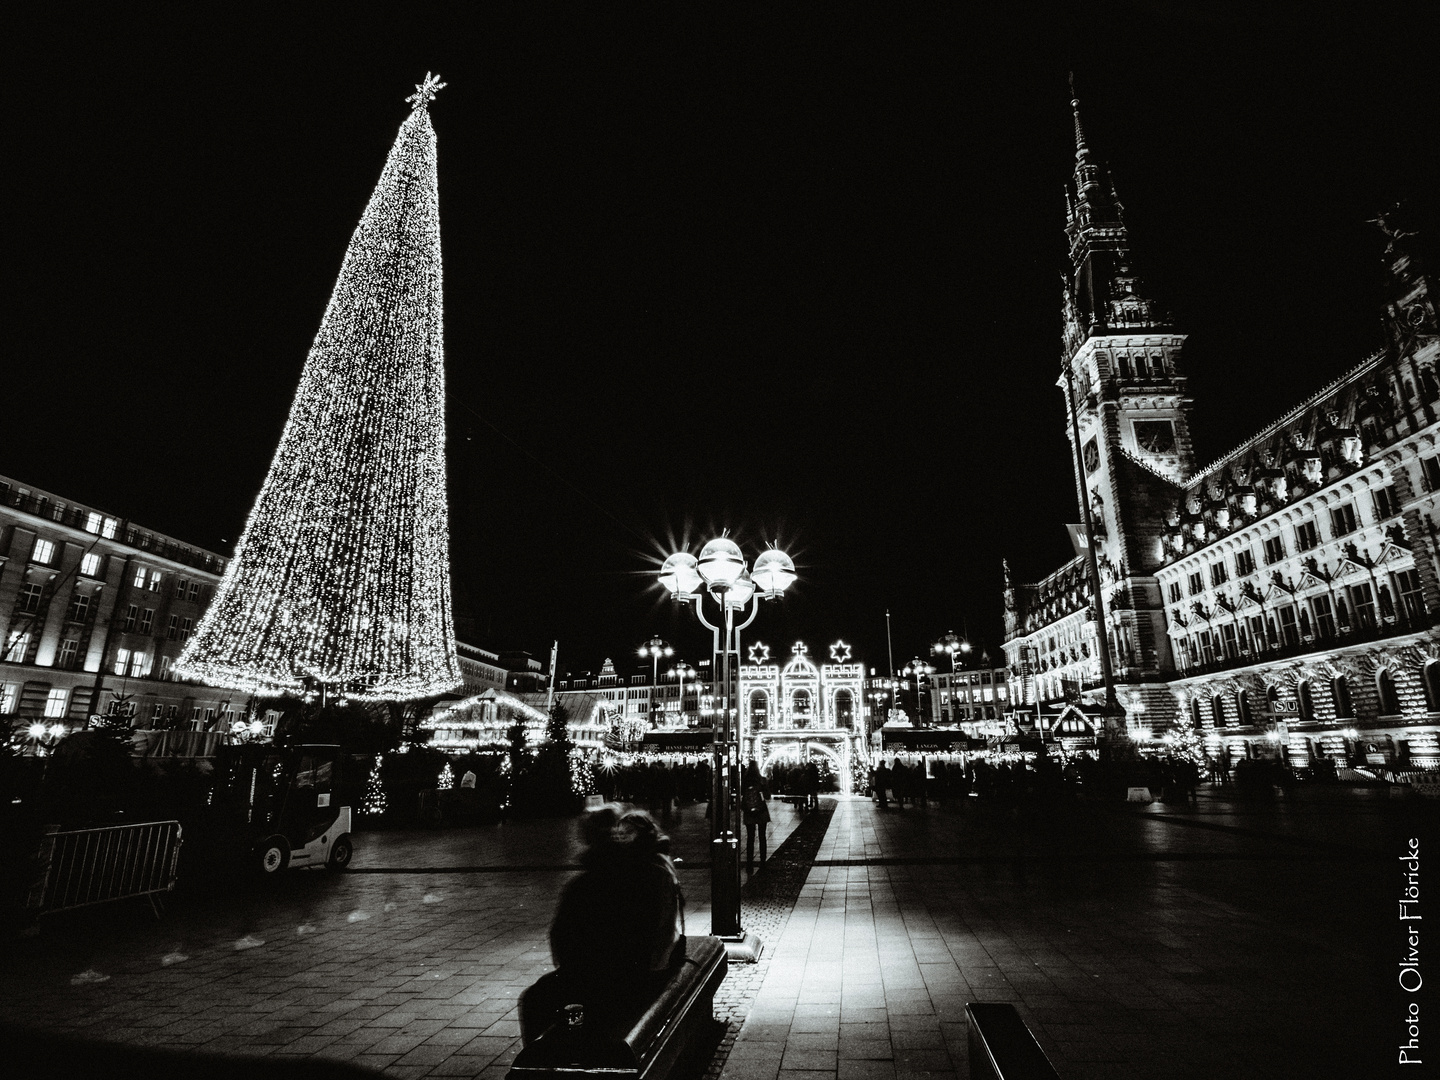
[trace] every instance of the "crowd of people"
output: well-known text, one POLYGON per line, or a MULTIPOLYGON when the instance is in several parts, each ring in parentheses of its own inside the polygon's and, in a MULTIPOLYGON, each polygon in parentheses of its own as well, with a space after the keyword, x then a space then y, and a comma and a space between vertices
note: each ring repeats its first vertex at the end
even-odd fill
POLYGON ((1031 761, 1004 761, 993 763, 978 757, 962 764, 941 758, 903 759, 881 759, 870 772, 867 792, 881 807, 925 806, 931 802, 944 803, 974 795, 986 800, 998 802, 1038 802, 1085 793, 1104 796, 1117 795, 1123 798, 1127 787, 1144 786, 1157 796, 1194 798, 1201 772, 1193 763, 1179 757, 1147 758, 1120 762, 1081 757, 1065 763, 1042 754, 1031 761))

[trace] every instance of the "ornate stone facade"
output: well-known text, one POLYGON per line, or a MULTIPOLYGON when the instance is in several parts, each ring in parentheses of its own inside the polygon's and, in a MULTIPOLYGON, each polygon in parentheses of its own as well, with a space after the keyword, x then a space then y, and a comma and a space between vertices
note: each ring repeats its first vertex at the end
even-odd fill
MULTIPOLYGON (((1079 498, 1088 502, 1117 696, 1133 734, 1156 738, 1178 723, 1206 731, 1213 751, 1287 757, 1301 766, 1322 755, 1352 765, 1440 766, 1440 635, 1430 628, 1440 608, 1436 517, 1440 475, 1440 344, 1433 295, 1410 233, 1399 227, 1396 213, 1381 215, 1390 297, 1385 313, 1389 344, 1208 467, 1197 468, 1190 439, 1190 406, 1181 361, 1183 342, 1135 274, 1120 204, 1107 172, 1092 160, 1076 110, 1077 164, 1065 222, 1073 272, 1064 285, 1062 376, 1079 498)), ((1103 698, 1093 595, 1086 559, 1081 556, 1035 585, 1013 584, 1006 567, 1006 648, 1017 703, 1050 703, 1080 694, 1091 701, 1103 698)))

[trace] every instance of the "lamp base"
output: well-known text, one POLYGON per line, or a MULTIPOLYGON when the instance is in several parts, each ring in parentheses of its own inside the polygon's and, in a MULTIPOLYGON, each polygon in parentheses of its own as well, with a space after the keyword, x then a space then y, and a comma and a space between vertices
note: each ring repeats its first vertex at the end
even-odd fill
POLYGON ((737 935, 720 937, 729 963, 756 963, 762 957, 764 942, 753 931, 743 931, 737 935))

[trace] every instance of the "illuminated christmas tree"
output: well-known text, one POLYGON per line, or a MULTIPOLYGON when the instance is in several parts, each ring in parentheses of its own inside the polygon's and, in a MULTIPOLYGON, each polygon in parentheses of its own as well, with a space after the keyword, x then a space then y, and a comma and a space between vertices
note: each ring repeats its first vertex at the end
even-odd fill
POLYGON ((455 782, 453 771, 451 765, 447 760, 437 780, 436 786, 438 790, 448 790, 453 789, 455 782))
POLYGON ((377 755, 368 779, 366 789, 361 806, 361 814, 379 816, 384 814, 388 809, 388 802, 385 794, 381 777, 382 757, 377 755))
POLYGON ((177 664, 177 673, 209 683, 265 694, 299 693, 307 676, 359 699, 406 700, 440 693, 461 684, 451 619, 446 488, 442 303, 436 141, 426 106, 444 84, 429 75, 418 90, 349 246, 308 359, 275 457, 217 593, 177 664))

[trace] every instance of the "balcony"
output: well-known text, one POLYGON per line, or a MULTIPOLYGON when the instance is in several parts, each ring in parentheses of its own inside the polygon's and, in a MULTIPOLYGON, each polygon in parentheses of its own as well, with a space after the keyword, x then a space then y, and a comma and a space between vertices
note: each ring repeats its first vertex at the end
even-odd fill
POLYGON ((1192 665, 1177 671, 1174 677, 1180 679, 1209 674, 1310 655, 1335 649, 1393 638, 1424 631, 1435 625, 1436 619, 1427 615, 1415 620, 1398 616, 1389 620, 1382 619, 1379 625, 1366 627, 1360 626, 1340 630, 1334 635, 1313 634, 1310 638, 1293 645, 1281 644, 1242 652, 1233 657, 1218 658, 1208 663, 1192 665))

